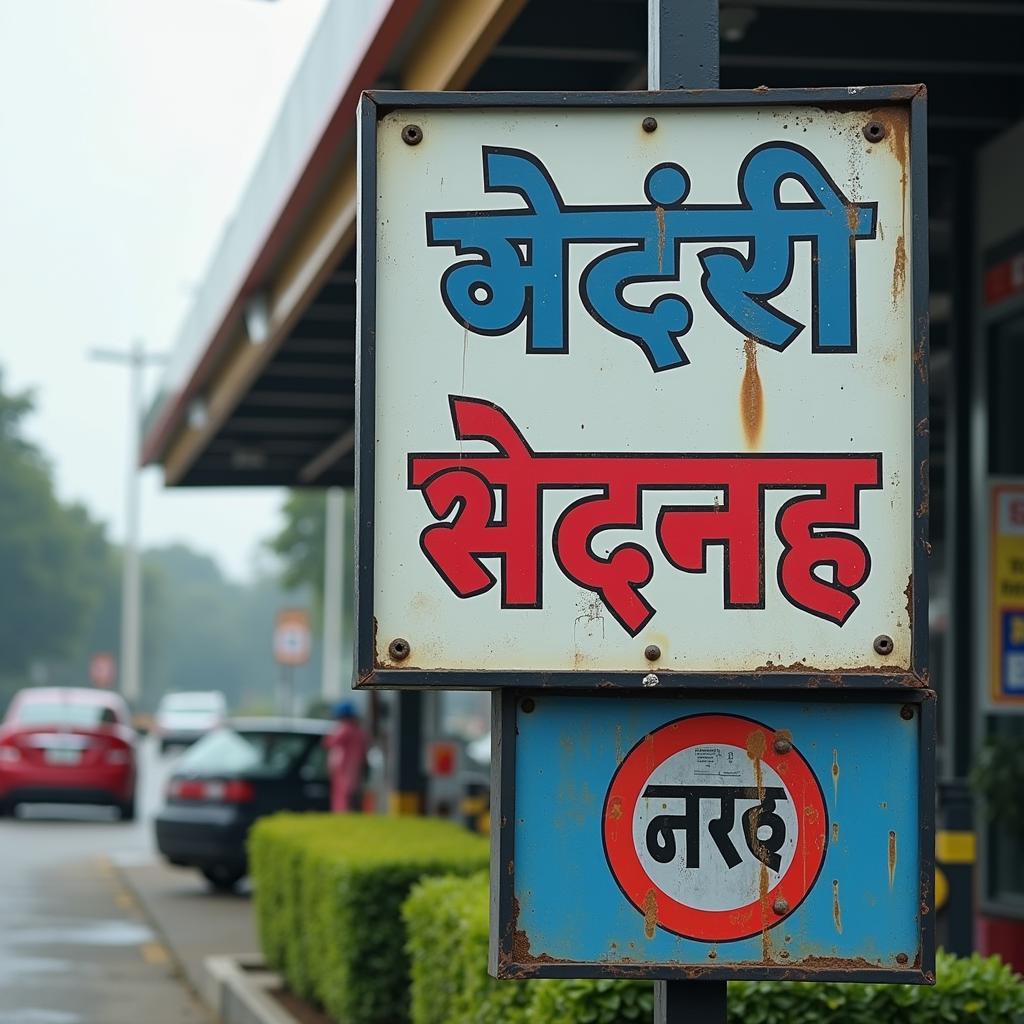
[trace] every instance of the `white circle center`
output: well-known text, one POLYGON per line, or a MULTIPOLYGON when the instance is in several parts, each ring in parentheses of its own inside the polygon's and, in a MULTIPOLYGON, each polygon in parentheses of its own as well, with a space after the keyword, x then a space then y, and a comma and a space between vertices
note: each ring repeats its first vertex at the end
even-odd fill
POLYGON ((683 749, 662 762, 647 779, 633 814, 633 842, 642 866, 658 888, 676 902, 699 910, 726 911, 746 906, 777 885, 792 863, 798 838, 799 816, 781 776, 761 760, 758 768, 744 749, 727 744, 709 743, 683 749))

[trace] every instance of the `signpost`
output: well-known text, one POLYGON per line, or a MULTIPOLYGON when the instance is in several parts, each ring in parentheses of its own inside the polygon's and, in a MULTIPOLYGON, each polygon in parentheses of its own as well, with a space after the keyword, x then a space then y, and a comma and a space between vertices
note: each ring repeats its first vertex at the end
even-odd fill
POLYGON ((933 978, 932 939, 934 696, 927 687, 927 273, 924 100, 921 87, 717 92, 717 4, 652 4, 652 86, 702 90, 619 94, 365 94, 360 114, 360 336, 357 453, 357 686, 494 689, 492 972, 501 977, 641 976, 659 980, 656 1019, 725 1019, 725 977, 921 981, 933 978))
POLYGON ((282 700, 283 710, 288 714, 296 714, 294 682, 294 669, 307 663, 310 657, 312 638, 309 615, 305 609, 282 609, 276 614, 273 635, 273 651, 275 659, 281 667, 282 679, 282 700))
POLYGON ((108 652, 97 652, 90 658, 89 667, 89 676, 92 683, 97 687, 109 689, 114 685, 117 673, 117 663, 113 654, 108 652))

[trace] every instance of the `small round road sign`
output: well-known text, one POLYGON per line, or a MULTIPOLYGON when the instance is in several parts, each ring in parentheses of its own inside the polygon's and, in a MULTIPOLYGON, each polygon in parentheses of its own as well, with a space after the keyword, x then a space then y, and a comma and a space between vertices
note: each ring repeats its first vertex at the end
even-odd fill
POLYGON ((647 734, 623 759, 609 786, 603 812, 603 839, 608 866, 623 893, 643 917, 648 938, 653 938, 656 928, 699 941, 720 942, 749 938, 780 922, 797 908, 815 884, 824 860, 829 820, 820 784, 788 733, 739 715, 703 714, 676 719, 647 734))
POLYGON ((308 613, 303 609, 285 609, 278 612, 275 621, 273 637, 273 645, 274 657, 278 663, 287 666, 301 666, 309 661, 311 646, 311 630, 308 613))

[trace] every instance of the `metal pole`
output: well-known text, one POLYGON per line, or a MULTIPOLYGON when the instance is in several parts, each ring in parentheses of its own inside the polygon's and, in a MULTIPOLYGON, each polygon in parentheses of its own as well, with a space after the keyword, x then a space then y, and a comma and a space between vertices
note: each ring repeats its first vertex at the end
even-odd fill
POLYGON ((122 585, 119 676, 121 693, 129 703, 135 703, 141 695, 141 577, 139 551, 140 476, 138 471, 139 427, 142 414, 142 379, 145 366, 164 361, 162 355, 147 353, 141 341, 135 340, 129 351, 94 350, 91 354, 93 359, 127 365, 129 369, 129 413, 127 429, 127 455, 125 489, 125 534, 122 557, 122 585))
POLYGON ((648 88, 652 90, 693 89, 714 89, 719 87, 719 0, 648 0, 648 88))
POLYGON ((654 1024, 665 1022, 669 1024, 714 1024, 726 1021, 726 981, 670 981, 654 983, 654 1024))
MULTIPOLYGON (((719 87, 720 42, 719 35, 719 0, 648 0, 648 89, 657 91, 679 89, 715 89, 719 87)), ((727 1017, 727 990, 725 981, 659 981, 655 983, 654 1024, 725 1024, 727 1017)))
POLYGON ((140 667, 141 590, 139 555, 139 512, 140 494, 137 468, 138 452, 138 425, 141 414, 141 379, 144 356, 141 344, 137 340, 132 347, 129 368, 129 423, 127 429, 128 453, 125 486, 125 537, 123 549, 121 627, 121 690, 125 699, 132 705, 138 700, 141 692, 140 667))
POLYGON ((321 694, 324 702, 333 703, 340 699, 342 691, 341 664, 344 560, 343 541, 343 525, 346 509, 345 493, 339 486, 327 489, 325 507, 325 567, 323 610, 323 644, 321 694))

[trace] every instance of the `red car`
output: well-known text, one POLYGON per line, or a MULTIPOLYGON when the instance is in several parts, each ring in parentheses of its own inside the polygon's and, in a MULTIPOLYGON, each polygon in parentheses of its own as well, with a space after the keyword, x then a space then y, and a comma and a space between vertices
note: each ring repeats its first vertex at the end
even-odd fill
POLYGON ((117 806, 123 821, 135 818, 136 766, 136 735, 131 726, 128 707, 119 695, 103 691, 80 688, 29 688, 16 693, 0 728, 0 815, 11 813, 15 805, 22 802, 95 803, 117 806))

